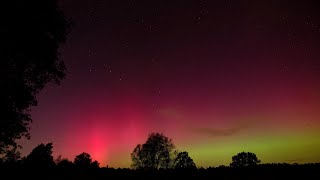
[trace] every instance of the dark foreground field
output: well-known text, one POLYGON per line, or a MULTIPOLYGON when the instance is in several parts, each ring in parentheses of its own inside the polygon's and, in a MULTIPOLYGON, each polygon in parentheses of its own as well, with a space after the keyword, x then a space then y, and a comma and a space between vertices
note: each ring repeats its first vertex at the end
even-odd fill
POLYGON ((5 179, 58 179, 132 179, 264 179, 314 179, 319 179, 320 175, 320 164, 289 165, 285 164, 263 164, 255 167, 239 168, 222 167, 202 169, 204 168, 196 169, 164 170, 157 170, 153 171, 149 170, 142 170, 120 169, 107 168, 85 169, 68 169, 53 167, 55 168, 48 169, 25 167, 8 167, 10 166, 1 167, 1 176, 5 179))

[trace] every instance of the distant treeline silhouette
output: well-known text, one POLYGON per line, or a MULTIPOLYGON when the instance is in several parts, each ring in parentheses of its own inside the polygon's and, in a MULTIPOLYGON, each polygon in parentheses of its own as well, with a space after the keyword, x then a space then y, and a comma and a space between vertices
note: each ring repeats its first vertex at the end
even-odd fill
POLYGON ((100 167, 98 162, 92 160, 90 154, 84 152, 76 156, 73 161, 60 157, 54 159, 52 155, 53 143, 39 145, 32 150, 30 154, 25 157, 21 157, 19 151, 15 148, 11 149, 7 154, 0 159, 0 169, 3 177, 18 178, 68 179, 78 178, 76 179, 97 178, 111 178, 166 179, 188 178, 203 179, 215 178, 228 179, 242 178, 251 179, 267 179, 290 178, 299 178, 304 179, 318 174, 320 167, 320 163, 300 164, 288 164, 284 163, 260 164, 260 161, 254 153, 248 152, 241 152, 233 156, 231 161, 230 166, 224 166, 204 168, 197 168, 195 164, 187 152, 179 152, 176 150, 172 140, 160 133, 150 133, 147 140, 143 145, 138 144, 131 154, 132 162, 132 168, 121 168, 115 169, 111 167, 100 167))

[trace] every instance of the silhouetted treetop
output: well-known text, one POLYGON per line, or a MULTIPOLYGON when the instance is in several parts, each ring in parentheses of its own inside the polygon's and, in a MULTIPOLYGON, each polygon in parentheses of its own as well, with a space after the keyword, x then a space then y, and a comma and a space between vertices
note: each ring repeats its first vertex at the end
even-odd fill
POLYGON ((55 165, 54 160, 52 154, 52 150, 53 146, 52 143, 47 143, 49 144, 41 144, 34 148, 30 154, 26 157, 25 162, 29 167, 33 167, 43 169, 48 169, 54 166, 55 165))
POLYGON ((59 83, 65 76, 65 66, 63 62, 59 57, 58 49, 60 44, 65 42, 70 24, 60 9, 56 0, 9 0, 1 2, 0 11, 1 24, 0 33, 1 44, 0 53, 0 80, 1 84, 0 103, 1 114, 0 129, 0 153, 2 153, 10 146, 16 146, 15 139, 19 139, 24 136, 29 138, 29 125, 31 118, 28 111, 31 106, 37 105, 36 94, 50 82, 59 83))
POLYGON ((161 133, 150 133, 147 140, 143 145, 138 144, 131 154, 132 163, 132 167, 136 169, 158 169, 162 168, 165 169, 170 168, 171 162, 171 156, 173 152, 174 146, 172 140, 165 136, 161 133))
POLYGON ((92 163, 92 159, 90 155, 90 154, 84 152, 80 154, 75 157, 74 162, 75 166, 78 168, 86 169, 91 168, 97 168, 99 167, 99 163, 97 161, 93 161, 92 163))
POLYGON ((232 162, 230 164, 231 167, 243 167, 254 166, 260 163, 261 162, 254 153, 248 152, 242 152, 232 157, 232 162))
POLYGON ((189 153, 185 151, 183 152, 179 152, 174 160, 174 168, 177 169, 196 169, 196 165, 193 160, 188 154, 189 153))

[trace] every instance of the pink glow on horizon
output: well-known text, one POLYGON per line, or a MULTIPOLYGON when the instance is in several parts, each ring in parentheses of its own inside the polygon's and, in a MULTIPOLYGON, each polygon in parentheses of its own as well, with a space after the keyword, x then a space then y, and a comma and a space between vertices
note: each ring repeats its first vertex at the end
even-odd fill
MULTIPOLYGON (((69 148, 64 148, 64 154, 65 154, 71 157, 66 157, 73 160, 74 157, 82 152, 86 152, 90 154, 93 160, 97 160, 100 164, 100 166, 106 166, 111 161, 115 161, 119 157, 114 155, 123 153, 124 148, 126 150, 126 154, 131 151, 132 151, 136 144, 143 142, 146 137, 146 132, 149 132, 150 122, 148 124, 149 114, 139 101, 131 99, 125 102, 114 104, 112 107, 108 106, 104 106, 88 107, 86 112, 73 113, 70 122, 67 123, 68 131, 64 133, 69 135, 65 137, 64 141, 68 144, 69 148)), ((103 102, 95 102, 97 105, 103 102)))

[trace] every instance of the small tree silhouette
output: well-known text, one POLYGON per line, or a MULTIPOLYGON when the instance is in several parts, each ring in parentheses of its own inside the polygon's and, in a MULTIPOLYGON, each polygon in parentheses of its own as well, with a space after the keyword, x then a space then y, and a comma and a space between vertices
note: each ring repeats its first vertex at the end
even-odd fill
POLYGON ((52 154, 52 150, 53 146, 52 143, 47 143, 49 144, 41 144, 34 148, 30 154, 26 157, 25 162, 28 166, 28 167, 32 167, 42 169, 49 169, 53 167, 55 165, 52 154))
POLYGON ((74 161, 74 165, 78 168, 84 169, 93 168, 97 168, 99 167, 99 163, 97 161, 93 161, 92 163, 92 159, 90 155, 90 154, 84 152, 80 154, 75 157, 74 161))
POLYGON ((143 145, 138 144, 131 154, 132 163, 132 167, 136 169, 159 169, 161 168, 165 169, 170 168, 171 161, 171 157, 170 157, 174 148, 174 143, 173 145, 172 140, 165 136, 161 133, 150 133, 147 140, 143 145))
POLYGON ((232 157, 232 162, 230 164, 231 167, 243 167, 254 166, 260 163, 261 162, 254 153, 248 152, 242 152, 232 157))
POLYGON ((193 160, 188 154, 189 153, 185 151, 183 152, 179 152, 175 159, 174 160, 174 168, 177 169, 196 169, 196 166, 193 160))

